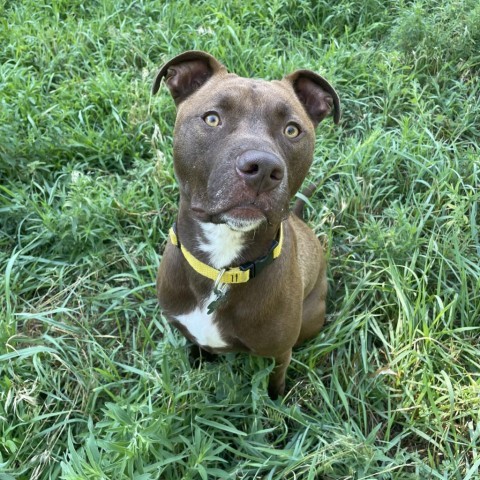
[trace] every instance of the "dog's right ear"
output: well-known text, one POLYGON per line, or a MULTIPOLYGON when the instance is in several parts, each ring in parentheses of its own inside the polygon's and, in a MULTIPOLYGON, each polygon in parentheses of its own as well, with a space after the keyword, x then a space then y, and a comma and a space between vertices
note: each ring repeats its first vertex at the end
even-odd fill
POLYGON ((156 76, 152 89, 152 93, 156 94, 160 87, 162 79, 165 78, 165 82, 177 106, 185 99, 204 84, 215 74, 221 72, 227 72, 225 67, 212 56, 206 52, 198 51, 187 51, 175 57, 161 67, 156 76))
POLYGON ((309 70, 298 70, 287 76, 283 80, 290 83, 299 99, 309 116, 315 128, 327 115, 333 113, 334 124, 339 124, 341 114, 339 97, 335 90, 327 80, 314 72, 309 70))

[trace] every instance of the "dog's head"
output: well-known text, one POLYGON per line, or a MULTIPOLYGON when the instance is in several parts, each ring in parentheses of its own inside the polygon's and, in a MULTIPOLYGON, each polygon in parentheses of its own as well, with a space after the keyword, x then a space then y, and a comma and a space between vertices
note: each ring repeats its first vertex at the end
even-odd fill
POLYGON ((324 78, 309 70, 297 70, 280 81, 268 81, 244 78, 228 72, 222 64, 206 52, 188 51, 172 59, 161 68, 154 82, 153 93, 157 92, 163 78, 178 108, 174 136, 174 168, 180 187, 182 202, 186 202, 193 216, 202 221, 217 223, 225 223, 233 229, 246 231, 255 229, 263 223, 278 224, 287 214, 290 200, 300 187, 312 162, 315 138, 314 128, 332 112, 335 124, 340 120, 340 102, 335 90, 324 78))

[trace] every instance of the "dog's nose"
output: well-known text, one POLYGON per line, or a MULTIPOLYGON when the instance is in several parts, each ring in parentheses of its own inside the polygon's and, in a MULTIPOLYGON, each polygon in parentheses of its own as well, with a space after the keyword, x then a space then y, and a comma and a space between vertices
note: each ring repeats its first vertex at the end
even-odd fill
POLYGON ((243 178, 247 185, 259 193, 271 190, 278 186, 284 177, 284 166, 280 159, 274 154, 266 152, 254 150, 248 150, 240 155, 236 161, 236 170, 240 177, 243 178))

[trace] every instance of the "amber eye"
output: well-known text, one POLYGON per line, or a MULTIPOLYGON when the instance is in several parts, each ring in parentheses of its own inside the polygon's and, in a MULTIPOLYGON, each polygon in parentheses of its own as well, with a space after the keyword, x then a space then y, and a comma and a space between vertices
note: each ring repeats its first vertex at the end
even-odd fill
POLYGON ((220 119, 218 115, 214 113, 207 113, 203 118, 203 119, 208 126, 213 127, 217 127, 219 124, 220 126, 220 119))
POLYGON ((292 123, 289 123, 285 128, 284 132, 287 137, 292 139, 298 137, 300 133, 300 131, 299 127, 292 123))

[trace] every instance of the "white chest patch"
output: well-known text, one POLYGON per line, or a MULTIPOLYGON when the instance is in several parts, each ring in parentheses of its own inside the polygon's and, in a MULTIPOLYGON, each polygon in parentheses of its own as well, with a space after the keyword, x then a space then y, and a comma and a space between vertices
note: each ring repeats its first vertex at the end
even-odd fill
POLYGON ((181 323, 196 340, 197 343, 201 346, 215 348, 227 347, 228 345, 222 338, 220 331, 216 324, 213 322, 215 313, 209 314, 207 312, 207 307, 217 296, 212 292, 210 296, 205 300, 201 306, 197 307, 192 311, 186 314, 179 315, 175 317, 177 321, 181 323))
POLYGON ((201 226, 204 238, 204 241, 199 241, 199 248, 204 252, 208 254, 210 263, 214 268, 219 269, 230 266, 235 259, 239 256, 245 244, 245 233, 233 230, 225 224, 202 223, 201 226))

